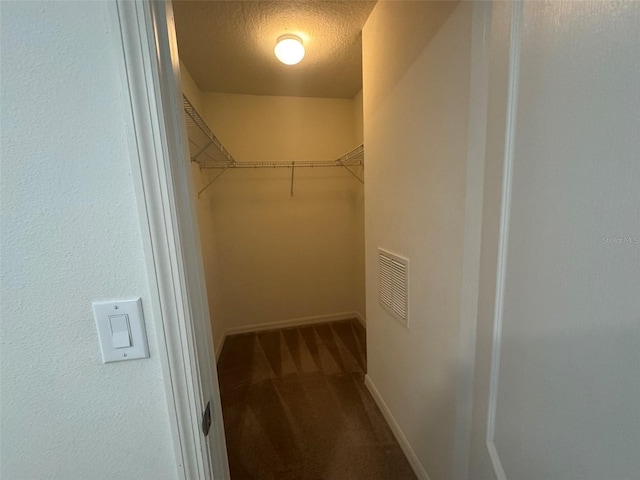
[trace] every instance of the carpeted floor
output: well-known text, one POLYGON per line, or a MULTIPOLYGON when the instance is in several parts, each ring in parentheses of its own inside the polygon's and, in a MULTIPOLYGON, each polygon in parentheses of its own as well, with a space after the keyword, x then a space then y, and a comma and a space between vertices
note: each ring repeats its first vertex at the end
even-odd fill
POLYGON ((356 319, 337 322, 263 332, 230 336, 226 339, 218 364, 226 437, 232 480, 256 479, 275 480, 303 479, 307 480, 400 480, 416 478, 387 424, 364 385, 364 374, 366 370, 366 351, 365 330, 356 319))

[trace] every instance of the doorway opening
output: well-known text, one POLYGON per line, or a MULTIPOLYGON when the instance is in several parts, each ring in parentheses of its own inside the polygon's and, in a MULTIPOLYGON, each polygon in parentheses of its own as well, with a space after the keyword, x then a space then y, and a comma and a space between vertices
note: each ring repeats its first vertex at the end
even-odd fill
POLYGON ((364 250, 364 144, 362 94, 361 29, 376 2, 178 2, 173 3, 192 173, 224 419, 231 478, 414 478, 413 471, 364 384, 366 361, 364 250), (294 33, 305 42, 305 58, 297 65, 282 65, 273 53, 277 38, 294 33))

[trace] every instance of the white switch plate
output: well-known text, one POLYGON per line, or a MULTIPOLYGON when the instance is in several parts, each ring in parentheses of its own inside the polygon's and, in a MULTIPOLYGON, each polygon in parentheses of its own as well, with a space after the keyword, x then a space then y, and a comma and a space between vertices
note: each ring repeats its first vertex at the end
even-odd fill
POLYGON ((92 304, 100 342, 103 361, 105 363, 145 358, 149 358, 148 344, 142 308, 141 297, 133 300, 94 302, 92 304), (129 327, 130 347, 119 346, 127 343, 122 328, 129 327), (122 316, 126 321, 122 321, 122 316))

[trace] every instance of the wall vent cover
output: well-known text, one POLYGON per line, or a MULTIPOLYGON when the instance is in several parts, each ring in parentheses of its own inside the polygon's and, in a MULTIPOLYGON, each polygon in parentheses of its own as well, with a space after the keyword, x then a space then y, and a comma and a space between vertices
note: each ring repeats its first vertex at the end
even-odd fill
POLYGON ((393 254, 382 249, 378 249, 379 259, 379 300, 382 306, 405 325, 408 327, 408 295, 409 263, 408 259, 393 254))

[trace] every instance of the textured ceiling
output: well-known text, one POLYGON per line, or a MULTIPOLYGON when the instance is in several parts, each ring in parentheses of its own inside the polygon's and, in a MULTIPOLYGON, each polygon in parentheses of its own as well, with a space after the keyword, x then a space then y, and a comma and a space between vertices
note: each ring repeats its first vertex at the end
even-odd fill
POLYGON ((201 90, 230 93, 341 98, 353 98, 362 87, 361 30, 376 2, 365 1, 198 1, 174 0, 173 4, 180 57, 201 90), (302 37, 306 52, 305 58, 297 65, 291 66, 282 65, 275 57, 273 51, 277 38, 287 32, 302 37))

